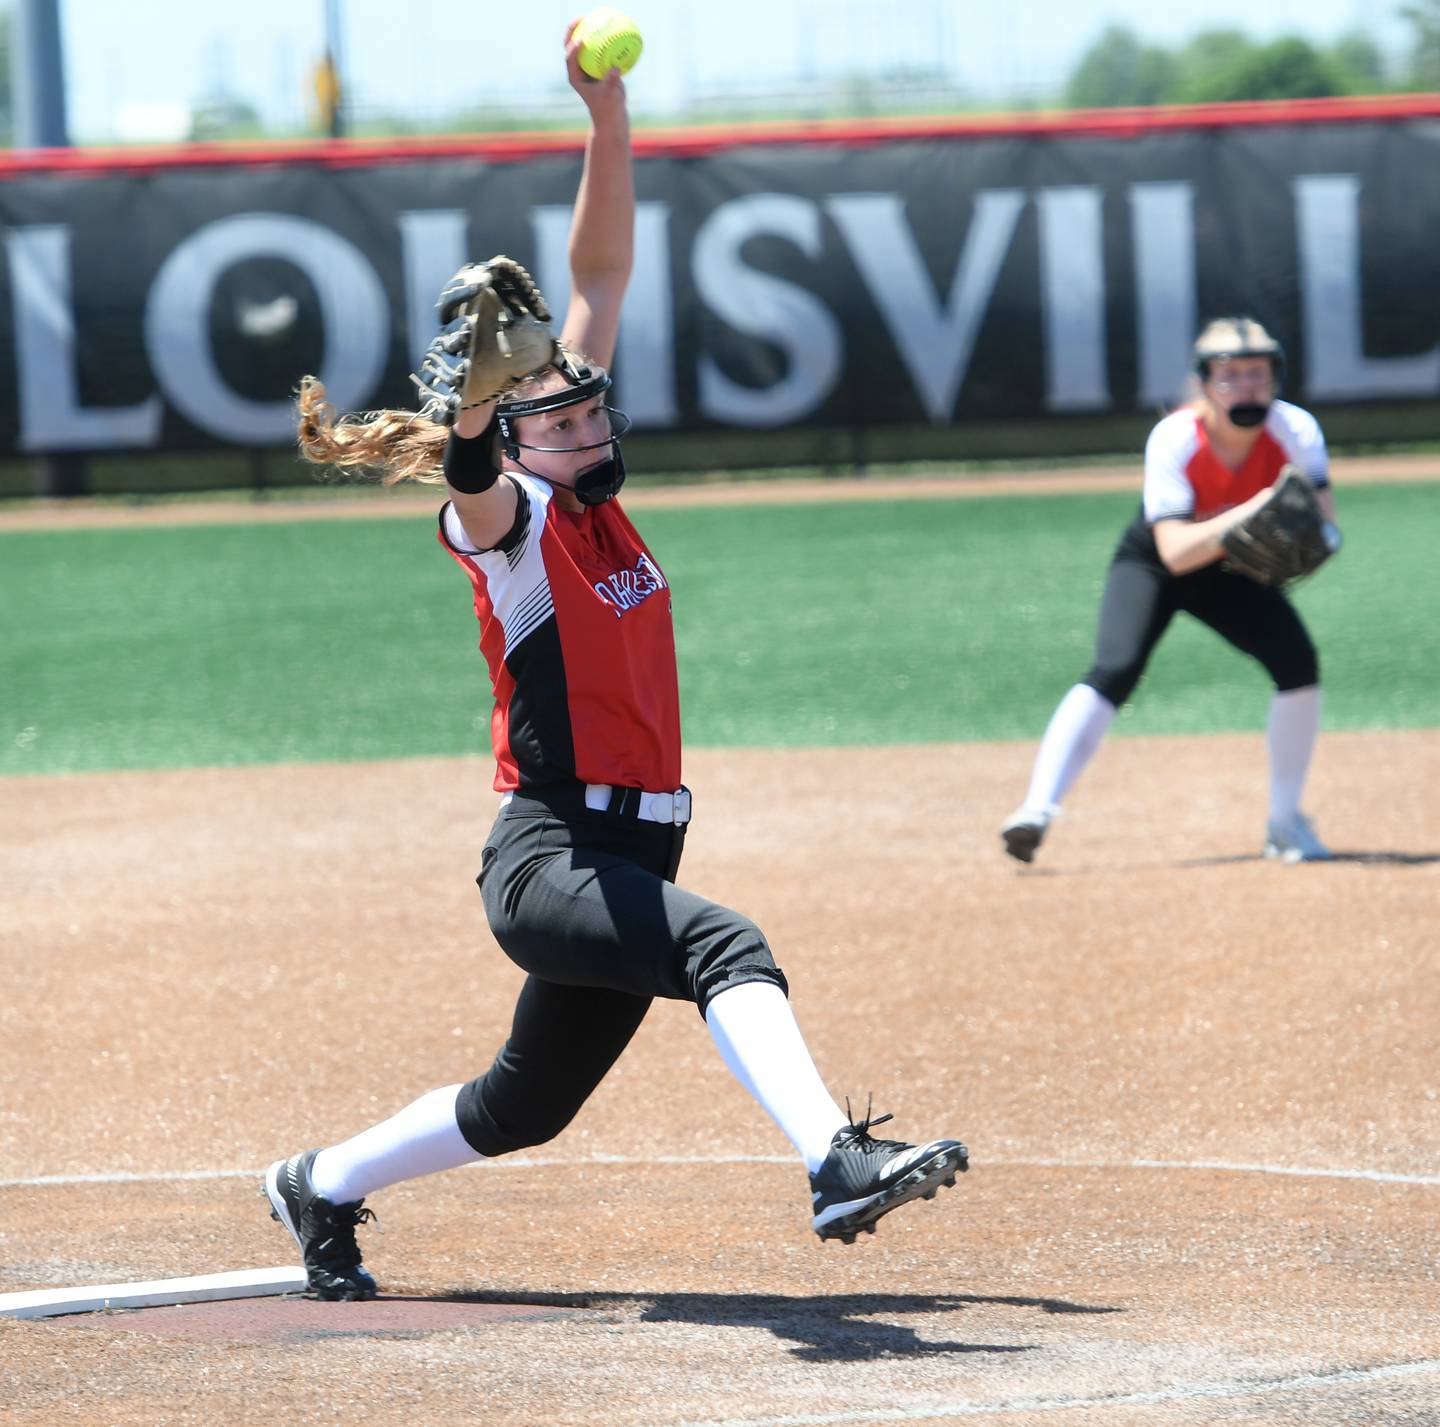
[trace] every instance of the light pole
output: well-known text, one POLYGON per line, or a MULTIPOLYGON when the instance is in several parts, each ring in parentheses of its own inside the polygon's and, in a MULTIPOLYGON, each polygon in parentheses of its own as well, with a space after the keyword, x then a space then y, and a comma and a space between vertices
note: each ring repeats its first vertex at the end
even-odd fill
POLYGON ((16 0, 14 9, 15 33, 12 55, 12 78, 15 146, 22 149, 69 146, 63 61, 58 0, 16 0))
MULTIPOLYGON (((15 29, 11 60, 14 103, 14 142, 17 149, 69 147, 59 0, 16 0, 13 12, 15 29)), ((32 484, 35 494, 44 497, 71 497, 85 494, 88 487, 87 462, 82 452, 56 451, 35 457, 32 467, 32 484)))
POLYGON ((343 74, 340 0, 324 0, 325 30, 325 50, 316 79, 316 91, 330 138, 342 138, 345 133, 345 90, 343 74))

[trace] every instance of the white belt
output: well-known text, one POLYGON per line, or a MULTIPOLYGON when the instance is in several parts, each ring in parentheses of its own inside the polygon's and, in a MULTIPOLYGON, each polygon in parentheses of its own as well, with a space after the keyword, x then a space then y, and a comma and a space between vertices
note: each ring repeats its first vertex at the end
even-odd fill
MULTIPOLYGON (((639 804, 632 814, 640 819, 664 824, 685 825, 691 820, 691 793, 684 787, 673 792, 656 792, 638 791, 639 804)), ((585 788, 585 803, 589 809, 601 811, 608 810, 615 791, 611 785, 587 784, 585 788)))
MULTIPOLYGON (((683 787, 673 792, 654 792, 638 791, 638 807, 634 806, 634 797, 627 798, 626 815, 662 824, 684 826, 691 820, 691 792, 683 787)), ((585 789, 585 804, 589 809, 608 812, 615 790, 612 785, 586 784, 585 789)), ((513 801, 515 794, 507 791, 501 798, 499 806, 503 809, 513 801)), ((637 790, 621 790, 634 796, 637 790)))

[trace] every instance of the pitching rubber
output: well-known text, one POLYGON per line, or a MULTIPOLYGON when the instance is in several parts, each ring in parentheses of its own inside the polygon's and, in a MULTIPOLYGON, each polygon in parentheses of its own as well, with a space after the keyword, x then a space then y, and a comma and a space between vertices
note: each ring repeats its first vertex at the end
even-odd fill
POLYGON ((221 1300, 271 1296, 304 1291, 307 1280, 303 1266, 240 1270, 163 1280, 18 1292, 0 1295, 0 1317, 30 1319, 86 1313, 111 1309, 132 1309, 221 1300))

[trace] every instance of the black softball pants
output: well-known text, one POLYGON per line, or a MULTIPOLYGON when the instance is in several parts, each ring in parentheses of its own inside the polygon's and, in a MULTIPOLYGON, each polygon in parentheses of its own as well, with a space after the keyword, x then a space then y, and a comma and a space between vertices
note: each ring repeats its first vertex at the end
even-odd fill
POLYGON ((686 830, 585 808, 582 788, 576 786, 515 797, 502 811, 485 846, 479 882, 491 930, 505 954, 528 974, 517 1003, 510 1035, 487 1073, 462 1087, 456 1106, 460 1130, 474 1150, 489 1158, 547 1141, 568 1124, 629 1043, 655 997, 693 1001, 702 1012, 719 991, 749 981, 767 981, 789 990, 763 935, 750 919, 673 885, 686 830))
POLYGON ((1082 680, 1117 707, 1129 697, 1145 670, 1152 653, 1176 613, 1183 611, 1201 621, 1239 650, 1260 662, 1281 692, 1312 686, 1320 680, 1315 647, 1294 607, 1282 593, 1213 564, 1186 575, 1173 575, 1160 564, 1120 558, 1112 561, 1102 599, 1094 662, 1082 680))

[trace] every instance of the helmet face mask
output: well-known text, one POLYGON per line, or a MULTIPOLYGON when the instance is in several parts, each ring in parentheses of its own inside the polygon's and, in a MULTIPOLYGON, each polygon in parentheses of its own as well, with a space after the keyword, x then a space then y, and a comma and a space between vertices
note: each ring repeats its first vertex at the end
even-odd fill
POLYGON ((1208 324, 1196 340, 1192 351, 1195 369, 1202 383, 1228 395, 1230 388, 1228 383, 1211 379, 1215 364, 1250 358, 1264 358, 1270 365, 1269 383, 1244 383, 1255 394, 1250 397, 1249 392, 1220 411, 1233 425, 1251 429, 1264 423, 1271 403, 1279 393, 1284 371, 1284 352, 1280 343, 1256 320, 1247 316, 1218 318, 1208 324))
POLYGON ((568 360, 555 366, 568 384, 533 397, 504 400, 497 405, 495 418, 502 452, 521 470, 552 485, 571 490, 584 506, 600 505, 617 495, 627 475, 618 440, 630 429, 630 420, 623 411, 604 405, 609 427, 608 434, 601 440, 580 445, 551 446, 521 442, 517 422, 526 417, 551 413, 573 406, 589 403, 609 390, 613 382, 604 368, 576 365, 568 360), (523 464, 521 451, 561 454, 607 449, 609 457, 579 472, 572 484, 557 480, 523 464))

